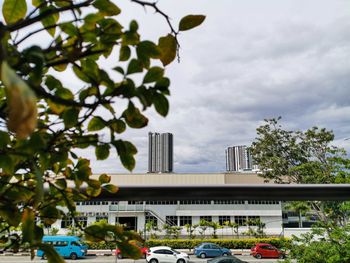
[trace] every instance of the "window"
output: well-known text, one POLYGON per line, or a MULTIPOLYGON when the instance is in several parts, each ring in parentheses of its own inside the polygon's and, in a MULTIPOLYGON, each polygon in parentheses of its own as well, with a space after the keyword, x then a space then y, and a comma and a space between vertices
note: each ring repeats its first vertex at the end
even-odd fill
POLYGON ((69 217, 70 218, 64 217, 66 218, 62 218, 61 223, 61 228, 68 228, 71 224, 72 226, 73 220, 73 218, 69 217))
POLYGON ((231 223, 230 218, 230 216, 219 216, 219 221, 220 225, 224 225, 226 223, 224 222, 228 222, 231 223))
POLYGON ((173 226, 177 226, 178 224, 178 217, 176 216, 166 216, 166 224, 173 226))
POLYGON ((185 205, 200 204, 211 204, 211 201, 209 200, 182 200, 181 199, 180 204, 185 205))
POLYGON ((180 216, 180 226, 186 226, 184 225, 188 224, 192 225, 192 217, 190 216, 180 216))
POLYGON ((214 200, 214 204, 243 204, 246 202, 243 200, 214 200))
POLYGON ((253 221, 260 220, 260 216, 248 216, 248 221, 250 222, 249 225, 254 226, 252 225, 257 225, 257 223, 253 221))
POLYGON ((163 201, 146 201, 146 204, 149 205, 177 205, 177 201, 161 200, 163 201))
POLYGON ((239 225, 244 225, 244 223, 245 223, 247 219, 246 216, 235 216, 235 223, 237 223, 239 225))
POLYGON ((158 223, 158 219, 154 216, 148 213, 146 213, 145 216, 145 223, 148 223, 153 221, 153 222, 156 226, 158 223))
POLYGON ((108 216, 96 216, 96 222, 98 222, 102 220, 105 220, 108 224, 108 216))
POLYGON ((200 216, 200 220, 204 220, 208 222, 212 222, 212 216, 200 216))
POLYGON ((85 216, 80 216, 75 218, 77 219, 77 220, 79 224, 80 224, 84 227, 88 226, 87 225, 87 217, 85 216))
POLYGON ((128 201, 128 204, 131 205, 139 204, 143 204, 143 201, 128 201))
POLYGON ((249 199, 248 204, 262 204, 273 205, 281 203, 279 201, 275 201, 261 200, 250 200, 249 199))
POLYGON ((77 242, 73 241, 71 243, 72 246, 80 246, 77 242))

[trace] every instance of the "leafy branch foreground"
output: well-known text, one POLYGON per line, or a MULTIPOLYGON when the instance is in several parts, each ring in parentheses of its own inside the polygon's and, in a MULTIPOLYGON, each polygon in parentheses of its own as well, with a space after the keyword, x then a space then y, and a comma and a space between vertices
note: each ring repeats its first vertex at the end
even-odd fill
MULTIPOLYGON (((177 37, 180 31, 185 31, 200 25, 206 17, 200 15, 188 15, 181 19, 178 30, 171 24, 168 16, 153 3, 136 0, 131 2, 153 10, 164 18, 170 29, 170 33, 159 38, 157 43, 141 39, 136 21, 132 20, 127 27, 119 23, 117 17, 122 10, 111 0, 32 0, 31 4, 24 0, 4 0, 2 8, 5 23, 0 23, 0 52, 1 72, 0 95, 0 166, 2 170, 0 176, 0 240, 16 251, 23 246, 30 246, 34 258, 34 249, 39 248, 44 250, 49 262, 63 262, 53 248, 41 243, 43 232, 40 221, 47 225, 53 224, 57 219, 76 216, 75 202, 98 196, 102 189, 115 193, 119 189, 110 183, 110 176, 101 173, 98 179, 91 179, 90 161, 77 154, 76 150, 94 146, 97 160, 104 160, 109 157, 111 149, 115 149, 124 167, 129 170, 134 169, 137 150, 133 143, 121 139, 121 135, 128 128, 143 128, 149 123, 143 112, 153 106, 160 115, 165 117, 169 109, 168 101, 170 81, 165 75, 165 66, 171 63, 178 53, 179 42, 177 37), (85 83, 78 88, 70 86, 75 80, 85 83), (68 71, 70 80, 64 79, 62 71, 68 71), (108 65, 103 68, 101 61, 107 59, 108 65), (80 189, 82 185, 87 186, 85 194, 80 189)), ((138 256, 133 246, 129 245, 128 240, 140 238, 136 235, 117 226, 103 224, 85 228, 85 237, 96 242, 107 239, 117 242, 125 255, 138 256)))

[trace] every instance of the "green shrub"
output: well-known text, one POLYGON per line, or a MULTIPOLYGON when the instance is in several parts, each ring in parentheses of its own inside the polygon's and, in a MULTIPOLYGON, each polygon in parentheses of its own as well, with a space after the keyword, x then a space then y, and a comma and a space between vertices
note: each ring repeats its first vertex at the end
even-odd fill
POLYGON ((290 239, 284 238, 258 238, 256 239, 193 239, 189 239, 165 240, 167 239, 161 240, 148 240, 144 243, 146 247, 161 246, 167 246, 171 247, 175 249, 191 249, 199 245, 203 242, 210 242, 218 244, 219 246, 231 249, 250 249, 254 244, 259 243, 268 243, 279 248, 287 247, 290 242, 290 239))
MULTIPOLYGON (((259 243, 268 243, 279 248, 287 247, 291 243, 290 239, 286 238, 263 238, 259 239, 174 239, 152 240, 148 240, 143 244, 147 247, 162 246, 167 246, 171 247, 175 249, 192 249, 196 246, 199 246, 203 242, 210 242, 218 244, 219 246, 231 249, 250 249, 254 244, 259 243)), ((117 247, 115 242, 91 242, 87 241, 86 243, 89 249, 94 250, 113 250, 117 247)))

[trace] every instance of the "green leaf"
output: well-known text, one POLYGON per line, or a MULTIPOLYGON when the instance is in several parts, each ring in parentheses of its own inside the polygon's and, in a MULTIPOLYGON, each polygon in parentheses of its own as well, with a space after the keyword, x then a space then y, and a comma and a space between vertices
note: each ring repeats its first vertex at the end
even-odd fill
POLYGON ((103 15, 112 16, 120 14, 121 10, 114 4, 108 0, 96 0, 93 4, 93 6, 99 10, 103 15))
POLYGON ((136 45, 138 44, 140 40, 140 36, 135 32, 131 32, 127 31, 122 36, 122 46, 132 45, 136 45))
POLYGON ((142 63, 138 60, 136 59, 132 59, 129 63, 127 70, 127 75, 135 73, 139 73, 143 71, 142 63))
POLYGON ((23 211, 22 218, 22 227, 23 241, 26 242, 30 242, 33 240, 34 236, 34 211, 28 208, 27 208, 23 211))
POLYGON ((164 77, 162 78, 156 82, 155 88, 161 91, 168 91, 168 87, 170 86, 170 80, 168 78, 164 77))
POLYGON ((126 61, 130 58, 131 52, 130 48, 127 46, 122 46, 120 49, 120 53, 119 60, 122 61, 126 61))
POLYGON ((110 184, 104 186, 102 187, 108 191, 108 192, 112 193, 116 193, 119 189, 117 186, 110 184))
POLYGON ((3 149, 5 149, 10 142, 10 137, 8 132, 0 131, 0 150, 3 149))
POLYGON ((157 93, 155 93, 154 101, 154 105, 157 112, 161 115, 165 117, 168 113, 169 108, 169 104, 168 101, 164 95, 157 93))
POLYGON ((101 192, 101 188, 95 188, 90 186, 89 185, 86 189, 87 196, 88 195, 92 197, 95 197, 99 195, 101 192))
POLYGON ((62 115, 63 120, 66 128, 71 128, 75 126, 78 122, 79 110, 75 108, 70 108, 66 110, 65 110, 62 115))
POLYGON ((101 186, 101 182, 99 180, 91 179, 88 181, 88 185, 94 188, 100 188, 101 186))
POLYGON ((19 20, 24 18, 26 14, 27 10, 27 7, 26 0, 5 0, 3 4, 2 10, 4 18, 7 24, 15 23, 19 20))
POLYGON ((135 167, 135 160, 133 156, 131 155, 122 154, 121 156, 120 154, 120 159, 124 167, 130 171, 132 171, 135 167))
POLYGON ((90 83, 90 78, 76 66, 73 66, 73 70, 76 76, 83 81, 87 83, 90 83))
POLYGON ((38 243, 38 248, 42 250, 43 250, 44 253, 48 261, 48 263, 65 263, 64 259, 62 258, 54 248, 54 247, 48 244, 44 243, 40 243, 39 245, 38 243))
POLYGON ((97 160, 104 160, 108 158, 109 154, 110 146, 107 144, 104 144, 96 146, 95 151, 95 153, 97 160))
POLYGON ((142 41, 137 45, 137 49, 136 49, 138 57, 140 57, 141 58, 146 56, 147 57, 154 58, 156 59, 161 57, 162 55, 162 51, 157 45, 150 41, 142 41))
POLYGON ((98 117, 93 117, 90 121, 88 125, 88 131, 98 131, 104 128, 105 126, 105 122, 102 118, 98 117))
POLYGON ((145 76, 143 80, 143 83, 149 83, 154 82, 159 80, 163 77, 164 71, 164 69, 159 67, 153 67, 149 69, 145 76))
POLYGON ((162 52, 162 57, 161 55, 160 59, 162 63, 164 67, 165 66, 169 64, 175 59, 177 51, 177 43, 175 37, 170 34, 169 34, 165 37, 163 37, 159 38, 158 45, 162 52))
POLYGON ((109 122, 109 127, 113 129, 113 131, 119 134, 124 132, 126 128, 125 122, 121 120, 116 119, 109 122))
POLYGON ((118 66, 112 69, 118 72, 123 75, 124 75, 124 71, 122 67, 118 66))
POLYGON ((188 15, 184 17, 183 17, 180 22, 179 25, 179 30, 181 31, 185 31, 193 28, 198 26, 204 21, 205 17, 206 16, 200 15, 188 15))
POLYGON ((68 22, 66 23, 62 23, 60 26, 60 27, 64 33, 65 32, 68 35, 74 37, 72 36, 76 36, 79 37, 79 33, 78 30, 72 23, 68 22))
POLYGON ((129 29, 130 27, 130 32, 136 32, 138 29, 138 25, 137 21, 133 20, 130 22, 130 26, 129 29))
POLYGON ((12 174, 14 171, 14 164, 10 156, 6 155, 0 155, 0 166, 2 169, 2 171, 8 174, 12 174))
POLYGON ((99 180, 101 184, 105 184, 110 182, 111 178, 111 177, 106 174, 102 174, 99 176, 99 180))
MULTIPOLYGON (((41 21, 44 27, 48 27, 56 25, 58 20, 59 20, 59 13, 54 13, 42 19, 41 21)), ((40 14, 41 14, 45 12, 50 10, 51 9, 57 9, 53 6, 45 7, 47 6, 40 8, 40 14)), ((56 28, 57 27, 54 27, 46 29, 49 34, 53 37, 55 36, 56 28)))
POLYGON ((21 220, 21 213, 17 207, 9 206, 0 206, 0 217, 5 221, 11 226, 15 226, 16 227, 20 224, 21 220))
POLYGON ((144 127, 148 124, 148 120, 145 116, 140 113, 139 109, 134 107, 132 103, 129 103, 129 107, 123 112, 122 116, 124 117, 127 124, 129 126, 132 128, 140 128, 144 127))

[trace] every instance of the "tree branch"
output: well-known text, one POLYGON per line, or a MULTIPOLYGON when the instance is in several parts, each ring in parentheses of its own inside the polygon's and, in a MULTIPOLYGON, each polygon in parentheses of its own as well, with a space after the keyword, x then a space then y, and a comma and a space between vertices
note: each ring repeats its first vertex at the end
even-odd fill
POLYGON ((93 1, 94 0, 87 0, 87 1, 74 5, 65 6, 60 8, 54 9, 49 9, 47 10, 35 17, 28 19, 21 20, 12 24, 7 25, 6 28, 9 32, 12 32, 20 29, 33 24, 40 21, 45 18, 53 15, 59 13, 69 10, 77 9, 77 8, 90 6, 93 1))

